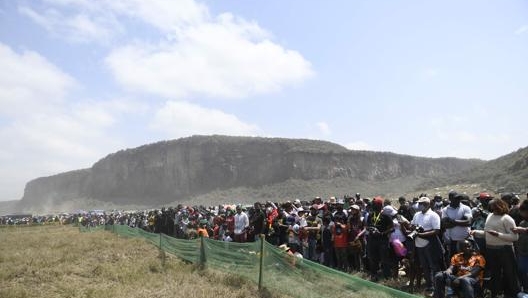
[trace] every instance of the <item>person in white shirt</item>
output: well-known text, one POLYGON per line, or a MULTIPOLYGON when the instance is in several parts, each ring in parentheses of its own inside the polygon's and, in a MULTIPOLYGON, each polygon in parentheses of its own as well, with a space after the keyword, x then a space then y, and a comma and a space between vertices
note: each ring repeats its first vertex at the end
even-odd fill
POLYGON ((442 208, 441 213, 441 225, 445 228, 444 237, 445 241, 448 245, 449 254, 448 256, 449 260, 455 254, 459 252, 458 243, 465 240, 469 236, 472 219, 472 212, 470 207, 461 203, 462 196, 454 192, 450 192, 449 195, 450 204, 446 207, 442 208))
POLYGON ((443 249, 438 236, 440 232, 440 216, 435 212, 431 210, 431 202, 429 198, 425 197, 421 197, 418 201, 420 211, 415 214, 411 222, 412 227, 419 228, 415 240, 415 245, 420 264, 422 265, 424 276, 426 283, 426 291, 430 293, 434 291, 433 283, 436 272, 440 271, 443 257, 443 249))
POLYGON ((515 233, 516 225, 514 219, 508 215, 509 207, 507 203, 500 199, 494 199, 488 204, 492 212, 488 216, 483 230, 474 230, 470 233, 476 237, 485 237, 486 243, 486 252, 487 268, 491 274, 491 287, 492 297, 497 297, 503 288, 505 297, 515 297, 520 292, 520 288, 518 280, 516 260, 513 245, 518 239, 519 235, 515 233))
POLYGON ((247 238, 247 229, 249 226, 249 219, 246 213, 242 211, 241 205, 237 205, 236 209, 236 213, 234 216, 234 238, 235 242, 237 242, 241 243, 246 242, 247 238))

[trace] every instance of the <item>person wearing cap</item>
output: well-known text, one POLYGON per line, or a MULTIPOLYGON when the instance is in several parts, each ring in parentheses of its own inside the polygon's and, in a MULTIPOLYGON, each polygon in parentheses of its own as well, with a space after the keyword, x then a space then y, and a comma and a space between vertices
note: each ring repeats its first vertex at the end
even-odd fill
POLYGON ((299 226, 300 229, 299 234, 299 240, 301 247, 300 251, 303 255, 303 256, 307 255, 308 241, 305 228, 308 226, 306 218, 309 213, 309 209, 307 208, 300 207, 297 212, 297 215, 296 222, 299 226))
POLYGON ((443 263, 443 255, 444 253, 442 245, 438 236, 440 232, 441 225, 440 216, 435 212, 431 210, 431 200, 427 197, 422 197, 418 199, 419 211, 414 216, 411 222, 411 228, 419 228, 418 232, 414 241, 418 258, 423 270, 424 276, 426 283, 426 292, 431 293, 434 291, 433 284, 435 273, 440 271, 443 263))
POLYGON ((389 237, 389 241, 391 245, 391 249, 389 254, 389 258, 391 261, 392 271, 392 277, 396 278, 398 275, 398 266, 401 259, 407 255, 407 250, 404 244, 406 240, 406 236, 404 232, 406 227, 410 226, 410 221, 400 214, 398 212, 393 206, 387 204, 382 210, 383 213, 387 215, 392 219, 393 223, 393 230, 389 237))
POLYGON ((513 244, 518 240, 519 236, 515 233, 516 225, 512 217, 508 215, 509 206, 506 201, 499 199, 493 199, 489 204, 492 213, 487 217, 484 230, 474 230, 470 233, 476 237, 485 238, 486 242, 486 257, 491 276, 491 288, 492 296, 496 297, 503 289, 505 297, 515 297, 520 290, 517 274, 517 268, 513 244))
POLYGON ((295 210, 296 210, 301 207, 302 207, 302 203, 301 202, 299 199, 295 199, 293 203, 293 206, 295 210))
POLYGON ((472 213, 470 207, 460 203, 462 196, 458 194, 451 196, 450 194, 450 204, 441 210, 441 225, 445 229, 444 238, 448 246, 448 258, 451 258, 454 254, 458 252, 458 243, 466 239, 469 235, 471 222, 472 222, 472 213))
POLYGON ((378 281, 378 271, 381 264, 382 273, 384 278, 390 278, 391 274, 391 262, 389 258, 389 236, 393 230, 393 220, 387 215, 382 213, 383 202, 383 198, 377 196, 372 201, 372 211, 370 212, 366 221, 367 237, 367 256, 369 263, 370 277, 372 281, 378 281))
POLYGON ((345 219, 345 222, 348 217, 348 214, 346 210, 344 210, 344 200, 342 199, 340 199, 336 201, 335 208, 336 208, 332 215, 334 219, 334 222, 337 218, 341 219, 345 219))
POLYGON ((335 210, 335 206, 337 202, 337 201, 336 197, 332 196, 332 198, 331 196, 327 202, 326 201, 327 210, 331 212, 329 213, 333 213, 335 210))
POLYGON ((360 207, 356 204, 352 204, 349 210, 348 224, 349 226, 349 239, 348 256, 350 269, 354 271, 361 271, 361 259, 363 252, 364 242, 364 238, 363 236, 365 232, 364 228, 363 219, 360 212, 360 207))

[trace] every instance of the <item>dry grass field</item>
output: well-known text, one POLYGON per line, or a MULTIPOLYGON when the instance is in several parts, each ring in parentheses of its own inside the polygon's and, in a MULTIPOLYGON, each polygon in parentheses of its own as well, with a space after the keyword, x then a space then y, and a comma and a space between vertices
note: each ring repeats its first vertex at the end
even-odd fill
POLYGON ((136 297, 209 297, 241 297, 286 297, 268 292, 258 292, 255 284, 236 276, 208 270, 200 271, 193 265, 185 263, 174 257, 166 256, 163 267, 160 253, 156 248, 142 240, 120 238, 108 232, 80 233, 77 228, 60 226, 40 226, 42 227, 0 228, 0 298, 27 297, 119 297, 127 298, 136 297))

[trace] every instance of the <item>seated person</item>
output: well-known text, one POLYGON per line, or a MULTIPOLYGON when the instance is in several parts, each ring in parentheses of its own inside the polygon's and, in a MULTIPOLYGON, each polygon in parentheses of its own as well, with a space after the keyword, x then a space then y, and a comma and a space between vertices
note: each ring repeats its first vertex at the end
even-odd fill
POLYGON ((437 273, 435 277, 435 282, 434 297, 439 298, 445 298, 445 286, 448 285, 452 288, 454 292, 462 294, 463 297, 467 298, 471 298, 475 297, 475 289, 482 286, 485 263, 484 257, 478 252, 474 250, 471 242, 467 240, 459 241, 461 252, 454 255, 451 259, 451 265, 447 270, 437 273))

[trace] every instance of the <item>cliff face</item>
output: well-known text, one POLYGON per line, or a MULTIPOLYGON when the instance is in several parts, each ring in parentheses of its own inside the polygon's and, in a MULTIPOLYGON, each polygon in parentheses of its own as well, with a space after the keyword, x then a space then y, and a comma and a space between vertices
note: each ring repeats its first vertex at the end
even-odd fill
POLYGON ((467 170, 484 162, 450 158, 430 159, 380 152, 350 151, 339 145, 321 141, 214 136, 196 136, 177 140, 152 144, 117 152, 106 157, 95 163, 91 169, 81 170, 33 180, 27 184, 22 202, 26 205, 57 203, 72 199, 86 198, 123 204, 157 205, 187 199, 193 196, 219 190, 241 187, 259 187, 282 182, 291 179, 309 180, 316 179, 331 179, 344 177, 357 180, 374 182, 405 177, 432 177, 449 175, 467 170))

